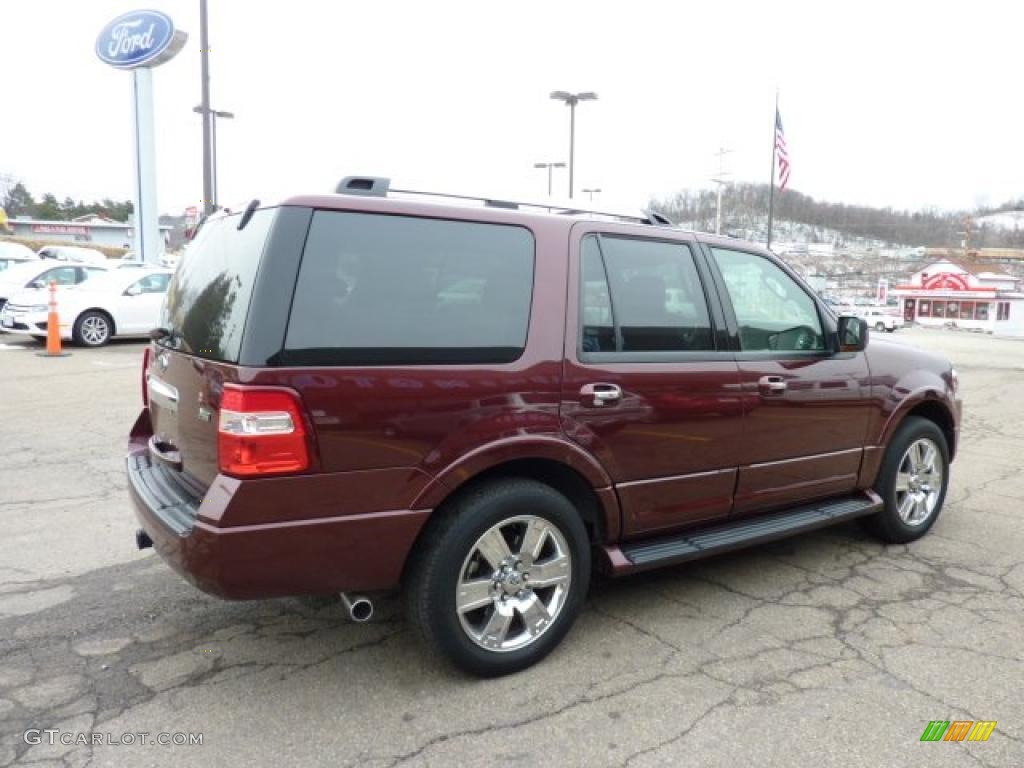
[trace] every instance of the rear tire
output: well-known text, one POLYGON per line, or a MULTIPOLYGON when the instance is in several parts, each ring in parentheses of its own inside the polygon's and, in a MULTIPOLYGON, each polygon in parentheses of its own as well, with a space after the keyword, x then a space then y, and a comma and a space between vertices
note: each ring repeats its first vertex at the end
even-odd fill
POLYGON ((75 342, 83 346, 92 347, 99 347, 108 343, 113 335, 113 324, 109 316, 102 312, 91 310, 81 314, 74 324, 73 335, 75 342))
POLYGON ((487 483, 462 494, 437 511, 417 545, 402 581, 409 620, 432 649, 462 670, 481 677, 493 677, 517 672, 539 661, 558 645, 575 621, 584 601, 590 577, 590 542, 578 511, 568 499, 547 485, 528 479, 509 478, 487 483))
POLYGON ((885 325, 883 322, 880 321, 875 323, 875 330, 878 332, 883 332, 886 330, 885 325))
POLYGON ((885 505, 882 511, 864 519, 865 529, 886 543, 908 543, 921 537, 932 527, 942 510, 949 480, 949 453, 945 435, 935 423, 922 417, 908 416, 898 428, 886 451, 875 486, 885 505))

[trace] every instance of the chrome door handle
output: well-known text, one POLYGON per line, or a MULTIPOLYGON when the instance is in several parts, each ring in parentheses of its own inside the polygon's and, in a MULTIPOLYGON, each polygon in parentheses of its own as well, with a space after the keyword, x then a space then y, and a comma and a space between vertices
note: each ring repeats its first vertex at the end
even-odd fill
POLYGON ((585 404, 595 407, 604 407, 605 405, 617 403, 622 397, 622 391, 619 385, 603 383, 585 384, 580 391, 581 398, 585 404))
POLYGON ((758 381, 759 389, 766 394, 781 394, 786 391, 787 385, 784 379, 780 376, 767 375, 761 377, 758 381))

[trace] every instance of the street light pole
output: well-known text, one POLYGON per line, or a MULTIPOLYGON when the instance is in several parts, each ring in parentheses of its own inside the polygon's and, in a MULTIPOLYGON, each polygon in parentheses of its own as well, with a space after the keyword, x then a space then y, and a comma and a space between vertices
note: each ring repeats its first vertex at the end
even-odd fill
POLYGON ((217 118, 232 119, 236 116, 231 112, 214 110, 207 107, 204 112, 204 107, 201 105, 194 107, 193 111, 204 116, 204 121, 209 116, 211 127, 210 135, 212 140, 210 149, 211 159, 209 165, 211 180, 211 191, 210 195, 211 211, 215 210, 220 207, 219 203, 217 163, 217 137, 216 132, 217 118))
POLYGON ((569 198, 572 199, 574 190, 574 146, 575 124, 575 107, 581 101, 597 100, 597 93, 591 92, 572 93, 565 91, 555 91, 550 93, 550 98, 564 102, 570 109, 570 136, 569 159, 569 198))
POLYGON ((565 162, 538 162, 534 164, 534 168, 541 169, 547 169, 548 185, 548 197, 551 198, 553 190, 552 186, 553 170, 555 168, 565 168, 565 162))
POLYGON ((733 150, 720 147, 719 151, 715 153, 718 158, 719 162, 718 176, 711 179, 717 186, 716 222, 715 233, 719 235, 721 231, 722 211, 722 204, 723 188, 728 182, 727 178, 730 174, 724 170, 724 159, 725 155, 730 154, 733 150))
POLYGON ((213 114, 211 121, 211 168, 212 190, 212 197, 214 209, 219 209, 219 197, 217 183, 218 176, 217 155, 217 115, 213 114))
POLYGON ((569 186, 568 197, 572 200, 574 189, 574 146, 575 124, 575 109, 578 101, 574 99, 570 105, 570 136, 569 159, 569 186))
POLYGON ((212 137, 212 117, 210 113, 209 72, 209 48, 208 25, 207 0, 200 0, 200 34, 201 56, 201 106, 203 137, 203 207, 205 215, 210 215, 214 211, 213 198, 212 149, 211 143, 212 137))

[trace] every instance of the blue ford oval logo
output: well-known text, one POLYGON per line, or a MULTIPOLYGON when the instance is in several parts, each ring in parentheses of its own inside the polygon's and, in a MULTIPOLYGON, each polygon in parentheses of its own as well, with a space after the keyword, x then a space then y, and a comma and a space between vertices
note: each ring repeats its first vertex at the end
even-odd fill
POLYGON ((119 16, 105 26, 97 38, 95 48, 97 56, 107 64, 120 68, 132 68, 161 63, 171 56, 163 57, 168 52, 172 55, 180 49, 180 45, 169 51, 176 39, 174 24, 166 14, 151 10, 139 10, 119 16))

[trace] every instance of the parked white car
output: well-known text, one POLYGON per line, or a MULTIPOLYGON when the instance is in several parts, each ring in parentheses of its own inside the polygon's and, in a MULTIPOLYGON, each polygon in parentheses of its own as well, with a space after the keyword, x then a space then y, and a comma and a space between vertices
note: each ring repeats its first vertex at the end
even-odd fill
POLYGON ((904 326, 904 318, 899 313, 898 309, 865 308, 858 313, 867 323, 874 330, 880 332, 884 331, 891 333, 904 326))
POLYGON ((76 246, 44 246, 37 252, 39 259, 50 259, 77 263, 100 264, 107 262, 107 257, 101 252, 95 249, 76 246))
POLYGON ((36 260, 38 258, 35 252, 23 245, 19 243, 7 241, 0 241, 0 272, 2 272, 10 266, 24 262, 36 260))
POLYGON ((0 273, 0 311, 8 300, 13 295, 32 288, 46 288, 52 280, 60 286, 70 286, 79 284, 94 276, 104 274, 108 271, 107 265, 89 265, 58 263, 51 260, 36 260, 12 265, 0 273))
MULTIPOLYGON (((171 274, 168 269, 134 270, 112 270, 85 283, 58 291, 58 309, 61 337, 85 346, 96 347, 106 344, 114 337, 143 336, 158 324, 159 316, 171 274)), ((12 296, 0 314, 0 330, 42 338, 47 335, 48 293, 45 289, 32 289, 12 296)))

